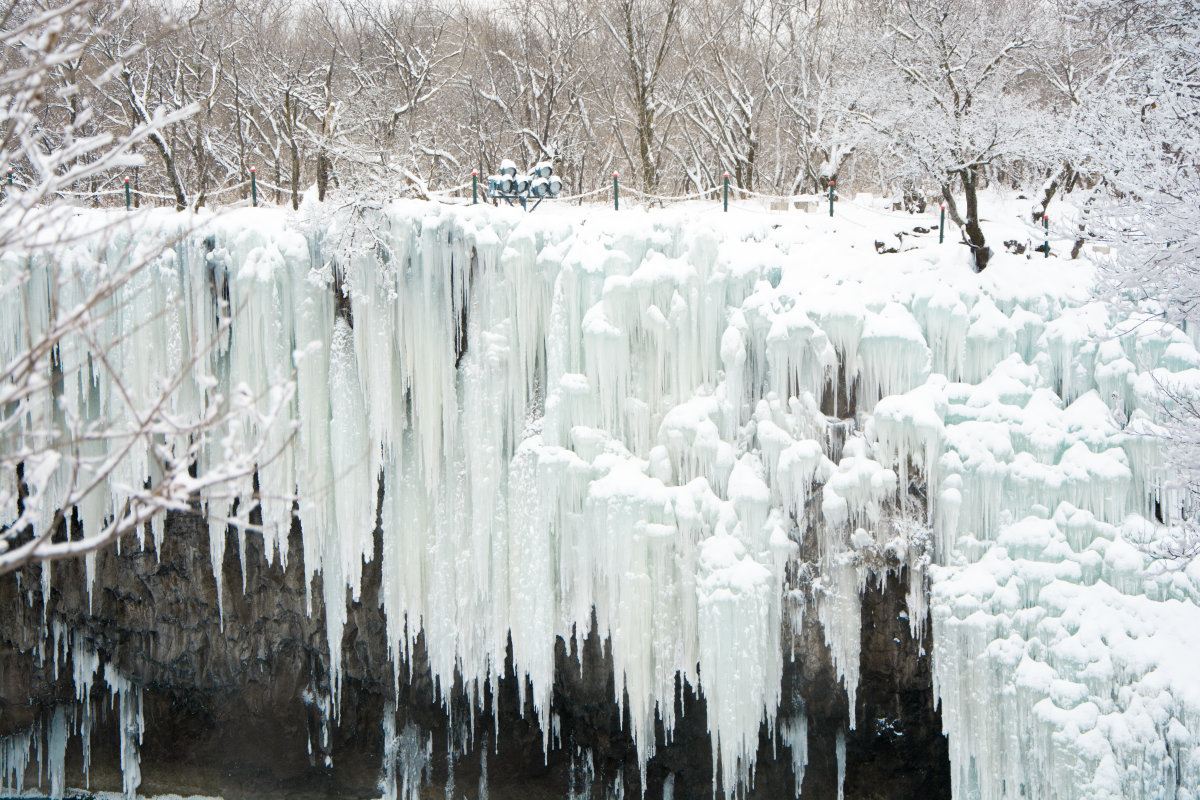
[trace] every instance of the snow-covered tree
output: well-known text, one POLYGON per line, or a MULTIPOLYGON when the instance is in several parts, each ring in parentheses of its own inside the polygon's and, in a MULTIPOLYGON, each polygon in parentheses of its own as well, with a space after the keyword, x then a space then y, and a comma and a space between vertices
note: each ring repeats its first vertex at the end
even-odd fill
POLYGON ((987 267, 991 253, 982 230, 979 194, 988 166, 1003 159, 1036 159, 1042 146, 1034 132, 1039 130, 1019 80, 1027 68, 1025 57, 1035 47, 1042 5, 1032 0, 931 0, 900 0, 887 12, 879 48, 889 79, 887 104, 862 112, 875 130, 894 146, 893 155, 910 169, 938 180, 952 220, 963 228, 977 271, 987 267), (965 201, 961 214, 955 198, 960 190, 965 201))
MULTIPOLYGON (((98 126, 93 100, 120 83, 130 61, 145 56, 138 46, 125 47, 121 60, 106 66, 86 56, 124 23, 130 7, 80 0, 45 5, 9 0, 0 13, 0 173, 12 171, 0 208, 0 310, 10 330, 0 345, 0 574, 27 563, 79 556, 151 524, 159 534, 166 511, 189 509, 202 495, 217 496, 229 482, 244 482, 269 456, 263 446, 239 434, 250 426, 270 425, 291 391, 280 385, 270 398, 254 397, 243 391, 219 392, 176 341, 163 341, 147 352, 134 352, 132 341, 149 325, 185 338, 195 333, 171 327, 181 299, 150 294, 147 271, 167 268, 172 257, 161 248, 130 248, 128 226, 105 216, 74 214, 71 189, 128 166, 134 149, 164 139, 164 131, 193 112, 191 107, 168 112, 145 108, 126 130, 98 126), (85 243, 108 239, 108 252, 98 255, 85 243)), ((197 340, 191 353, 207 353, 204 340, 197 340)), ((225 320, 211 332, 218 339, 225 320)))
POLYGON ((873 111, 882 99, 877 89, 879 82, 871 67, 873 25, 869 24, 870 11, 857 0, 809 5, 790 4, 781 35, 782 54, 778 63, 767 74, 775 109, 779 174, 777 185, 786 192, 823 191, 830 180, 836 180, 865 140, 868 129, 862 122, 862 114, 873 111))
POLYGON ((683 133, 690 152, 680 158, 687 164, 696 188, 714 187, 723 172, 728 171, 739 188, 754 189, 760 154, 760 139, 769 89, 769 78, 780 56, 778 41, 786 13, 779 3, 763 0, 741 3, 726 3, 719 0, 705 0, 699 3, 689 32, 693 41, 685 49, 689 62, 684 83, 687 101, 682 107, 689 124, 683 133))
MULTIPOLYGON (((1194 331, 1200 328, 1200 4, 1194 0, 1108 0, 1088 4, 1091 9, 1104 14, 1127 64, 1103 113, 1096 116, 1092 133, 1098 143, 1093 155, 1110 188, 1103 210, 1088 227, 1096 235, 1118 245, 1117 255, 1107 272, 1119 296, 1159 312, 1165 323, 1194 331)), ((1174 532, 1151 548, 1162 555, 1194 557, 1200 553, 1200 387, 1167 381, 1161 383, 1164 457, 1180 507, 1173 510, 1174 532)))
POLYGON ((620 151, 635 170, 642 185, 652 193, 659 187, 665 152, 664 143, 676 111, 667 101, 666 90, 670 77, 679 75, 677 62, 679 55, 677 45, 683 16, 688 6, 685 0, 609 0, 600 11, 602 23, 616 52, 617 76, 607 76, 612 113, 612 129, 620 151), (625 133, 632 128, 632 137, 625 133))
POLYGON ((480 68, 464 71, 463 82, 470 114, 463 122, 467 139, 475 143, 470 162, 483 171, 496 168, 502 158, 513 158, 525 166, 551 159, 557 172, 577 187, 602 177, 607 165, 597 155, 604 142, 591 123, 596 97, 592 82, 601 69, 594 41, 602 32, 597 17, 587 6, 563 0, 515 0, 497 9, 482 25, 471 23, 470 28, 489 31, 470 39, 474 52, 467 62, 480 68))

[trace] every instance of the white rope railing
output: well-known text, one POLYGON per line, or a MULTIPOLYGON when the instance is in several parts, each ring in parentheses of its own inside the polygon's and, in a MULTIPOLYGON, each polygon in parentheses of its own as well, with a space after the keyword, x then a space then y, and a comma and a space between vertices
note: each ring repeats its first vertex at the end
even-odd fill
MULTIPOLYGON (((552 199, 562 202, 578 203, 602 196, 612 197, 615 190, 618 198, 667 204, 709 199, 724 203, 727 188, 729 203, 755 199, 780 204, 808 203, 813 204, 828 202, 830 195, 806 193, 774 194, 722 183, 690 193, 675 195, 650 192, 631 186, 618 185, 602 185, 594 189, 578 193, 558 195, 552 199)), ((482 203, 493 198, 487 195, 482 181, 471 180, 450 187, 433 189, 424 184, 413 184, 410 191, 419 197, 436 202, 456 205, 482 203), (465 193, 474 188, 476 192, 473 197, 465 193)), ((205 201, 223 197, 233 193, 245 193, 251 185, 250 179, 235 184, 204 192, 205 201)), ((125 194, 124 188, 86 192, 59 190, 56 195, 83 198, 119 197, 125 194)), ((256 189, 289 196, 295 188, 278 186, 255 176, 256 189)), ((135 198, 171 201, 176 200, 175 195, 131 189, 135 198)), ((867 210, 876 210, 850 200, 837 198, 837 203, 867 210)), ((260 197, 259 202, 273 203, 260 197)), ((17 182, 13 188, 22 186, 17 182)))

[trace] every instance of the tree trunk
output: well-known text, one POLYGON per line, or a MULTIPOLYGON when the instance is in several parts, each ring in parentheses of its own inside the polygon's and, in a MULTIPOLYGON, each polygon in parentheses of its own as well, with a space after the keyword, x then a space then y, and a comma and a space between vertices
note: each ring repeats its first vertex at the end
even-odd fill
POLYGON ((207 190, 209 158, 204 148, 202 132, 197 131, 193 152, 196 164, 197 181, 199 189, 198 194, 193 204, 193 211, 198 211, 205 203, 207 190))
MULTIPOLYGON (((1082 207, 1078 229, 1080 234, 1077 238, 1071 250, 1071 259, 1074 260, 1078 258, 1086 241, 1090 238, 1087 224, 1091 214, 1093 203, 1100 195, 1104 183, 1103 178, 1091 191, 1082 207)), ((1077 176, 1073 174, 1072 181, 1077 176)))
POLYGON ((327 190, 329 173, 331 165, 326 150, 326 143, 331 133, 333 118, 334 105, 332 95, 332 83, 336 50, 331 58, 325 81, 325 94, 326 106, 324 115, 322 119, 322 141, 317 154, 316 177, 319 201, 323 203, 327 190))
POLYGON ((965 233, 974 258, 974 268, 977 273, 983 271, 988 265, 992 253, 985 240, 980 224, 977 192, 978 180, 978 174, 975 168, 970 167, 960 172, 965 192, 966 204, 965 233))
POLYGON ((298 210, 299 204, 299 197, 298 186, 300 179, 300 161, 297 144, 294 138, 289 142, 291 154, 291 180, 292 202, 293 210, 298 210))
POLYGON ((182 211, 187 207, 187 203, 178 174, 175 167, 174 159, 161 136, 154 135, 150 137, 152 142, 158 151, 164 164, 164 170, 171 184, 172 190, 175 196, 175 211, 182 211))
POLYGON ((958 210, 952 189, 949 184, 943 184, 941 188, 944 201, 949 215, 952 221, 961 228, 966 225, 958 210))
MULTIPOLYGON (((238 70, 233 70, 234 86, 235 129, 238 141, 238 163, 242 176, 248 172, 245 137, 243 125, 243 112, 240 101, 240 82, 238 70)), ((244 193, 238 193, 244 198, 244 193)))
POLYGON ((657 188, 657 176, 654 160, 652 156, 653 138, 654 111, 650 106, 645 89, 639 87, 637 94, 638 107, 638 126, 637 130, 638 140, 639 158, 641 163, 643 184, 649 192, 654 192, 657 188))
POLYGON ((284 92, 284 103, 285 119, 287 123, 287 138, 291 161, 291 170, 290 179, 293 210, 298 210, 299 202, 298 186, 300 178, 300 160, 296 135, 296 130, 299 113, 290 91, 290 90, 284 92))
POLYGON ((328 186, 328 176, 330 163, 323 150, 317 153, 317 162, 316 167, 317 171, 316 180, 317 178, 318 200, 324 202, 325 197, 328 186))
POLYGON ((1060 188, 1065 192, 1070 191, 1075 175, 1072 165, 1067 160, 1058 173, 1045 187, 1041 201, 1034 209, 1032 213, 1032 221, 1039 224, 1047 212, 1049 204, 1060 188))
MULTIPOLYGON (((182 211, 187 207, 186 199, 172 153, 159 130, 155 129, 149 133, 149 139, 158 152, 163 163, 165 172, 175 196, 175 210, 182 211)), ((122 78, 129 95, 130 105, 135 121, 143 125, 150 125, 150 116, 137 93, 131 76, 128 71, 123 71, 122 78)))

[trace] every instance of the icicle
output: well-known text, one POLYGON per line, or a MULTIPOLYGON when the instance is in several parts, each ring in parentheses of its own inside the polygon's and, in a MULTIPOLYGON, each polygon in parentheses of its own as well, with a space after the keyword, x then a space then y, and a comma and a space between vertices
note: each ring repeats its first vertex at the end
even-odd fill
MULTIPOLYGON (((209 517, 207 524, 209 543, 210 562, 215 583, 218 606, 220 628, 223 630, 224 618, 223 568, 227 529, 228 529, 226 514, 220 513, 209 517)), ((209 514, 214 514, 211 508, 209 514)))
POLYGON ((401 780, 401 791, 398 800, 420 800, 422 788, 428 780, 432 754, 432 734, 422 735, 420 730, 412 723, 408 723, 400 734, 399 749, 399 769, 401 780))
POLYGON ((861 410, 870 410, 881 397, 908 391, 924 382, 930 371, 930 352, 918 324, 908 309, 897 303, 890 303, 878 314, 867 318, 858 348, 858 363, 861 386, 859 396, 861 410))
POLYGON ((836 734, 835 745, 835 752, 837 767, 838 800, 844 800, 845 783, 846 773, 846 752, 845 731, 839 727, 836 734))
POLYGON ((488 800, 489 796, 488 769, 488 737, 485 735, 479 749, 480 757, 480 775, 477 795, 480 800, 488 800))
POLYGON ((155 551, 156 560, 161 561, 161 553, 166 524, 166 514, 160 513, 153 516, 150 521, 152 535, 155 551))
POLYGON ((73 631, 70 635, 71 659, 76 700, 82 711, 82 718, 80 724, 80 733, 83 757, 83 770, 86 782, 90 772, 92 717, 91 689, 99 671, 100 658, 97 652, 88 647, 82 633, 73 631))
POLYGON ((246 537, 246 527, 249 523, 248 517, 244 519, 240 518, 237 522, 235 530, 237 535, 238 555, 241 577, 241 589, 244 596, 246 592, 247 580, 246 537))
POLYGON ((68 738, 67 724, 64 707, 60 705, 55 707, 47 740, 48 760, 48 769, 51 786, 51 797, 55 800, 61 800, 65 793, 66 767, 65 763, 68 738))
POLYGON ((105 681, 108 685, 110 692, 117 700, 118 707, 119 743, 123 791, 127 800, 135 798, 137 789, 141 782, 140 759, 139 751, 144 731, 144 721, 142 711, 142 690, 110 664, 105 666, 105 681))
POLYGON ((757 750, 758 726, 764 715, 770 722, 778 705, 782 667, 779 640, 780 618, 779 592, 772 571, 753 560, 739 540, 723 532, 701 543, 700 574, 697 584, 701 606, 699 627, 701 688, 707 701, 709 727, 712 737, 712 758, 714 792, 719 782, 726 797, 733 797, 738 787, 748 780, 749 767, 757 750), (769 620, 765 627, 756 621, 769 620))
MULTIPOLYGON (((383 762, 382 769, 383 773, 380 781, 383 792, 382 800, 397 800, 397 763, 399 756, 399 740, 396 734, 396 709, 393 702, 388 701, 383 713, 382 721, 383 747, 383 762)), ((311 740, 309 746, 311 756, 311 740)))
POLYGON ((794 783, 794 797, 800 797, 808 760, 808 714, 802 702, 792 718, 786 720, 780 727, 780 735, 783 742, 789 749, 793 769, 794 783))
POLYGON ((31 730, 20 733, 16 733, 0 739, 0 789, 6 789, 19 796, 23 792, 25 775, 29 762, 31 746, 36 732, 31 730))
POLYGON ((834 552, 822 564, 824 591, 818 600, 818 615, 825 633, 826 643, 829 647, 835 671, 847 692, 850 730, 854 730, 856 723, 856 695, 859 677, 861 634, 861 603, 858 573, 850 552, 834 552))
POLYGON ((725 373, 725 406, 723 415, 724 423, 723 435, 728 439, 732 439, 736 434, 741 422, 742 405, 744 401, 744 390, 745 378, 743 374, 747 357, 744 336, 739 328, 745 329, 746 323, 740 312, 735 312, 734 322, 726 329, 721 340, 721 358, 725 373))
POLYGON ((88 613, 91 614, 93 610, 94 587, 96 578, 97 562, 97 553, 93 551, 84 555, 85 573, 85 579, 87 587, 88 603, 88 613))
POLYGON ((908 584, 905 596, 905 604, 909 622, 911 636, 921 649, 929 611, 928 606, 929 597, 926 579, 930 559, 928 549, 927 534, 921 543, 910 541, 908 545, 907 576, 908 584))

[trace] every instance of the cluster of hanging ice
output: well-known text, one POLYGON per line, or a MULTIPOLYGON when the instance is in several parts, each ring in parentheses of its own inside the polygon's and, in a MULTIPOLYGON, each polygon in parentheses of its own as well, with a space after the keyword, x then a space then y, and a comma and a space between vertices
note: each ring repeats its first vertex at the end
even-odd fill
MULTIPOLYGON (((854 716, 859 667, 860 592, 885 553, 911 568, 910 620, 919 633, 931 580, 936 678, 952 752, 956 797, 1158 797, 1169 783, 1181 800, 1200 782, 1200 701, 1167 637, 1173 619, 1200 631, 1196 568, 1153 577, 1128 536, 1156 535, 1155 508, 1170 523, 1173 499, 1154 438, 1152 370, 1187 377, 1200 360, 1189 338, 1160 324, 1138 324, 1088 300, 1086 267, 1000 258, 982 277, 971 274, 950 244, 883 257, 852 249, 862 234, 830 222, 764 217, 714 226, 663 213, 535 215, 401 203, 387 209, 289 227, 270 212, 244 220, 216 221, 163 255, 136 290, 154 300, 121 308, 131 380, 153 383, 193 356, 195 392, 183 392, 178 414, 202 414, 206 397, 241 396, 261 405, 261 423, 233 432, 240 441, 270 441, 279 455, 258 467, 266 550, 286 560, 292 502, 298 502, 306 569, 322 573, 330 650, 340 652, 347 596, 358 598, 364 560, 371 559, 380 475, 384 609, 398 671, 421 632, 442 699, 448 700, 457 676, 476 698, 502 674, 507 643, 550 748, 555 637, 580 644, 594 622, 613 654, 616 703, 626 703, 641 766, 654 754, 656 717, 671 736, 677 674, 706 697, 715 780, 727 795, 752 778, 761 724, 791 746, 798 784, 807 760, 807 719, 776 720, 785 652, 781 631, 807 611, 788 578, 804 536, 815 535, 813 599, 854 716), (927 514, 932 534, 911 521, 927 514)), ((389 796, 411 796, 430 754, 419 734, 389 724, 389 796)), ((220 581, 227 518, 234 517, 243 538, 254 492, 249 478, 233 491, 207 497, 215 577, 220 581)), ((108 389, 83 372, 66 382, 102 410, 108 389)), ((107 495, 82 521, 97 525, 114 507, 107 495)), ((333 657, 330 703, 337 714, 339 658, 333 657)), ((127 480, 153 479, 143 464, 127 480)))
POLYGON ((144 732, 142 688, 111 663, 104 663, 99 653, 92 649, 81 632, 69 632, 56 620, 50 622, 49 653, 43 645, 38 654, 43 666, 57 679, 61 668, 71 668, 76 694, 74 703, 58 705, 28 730, 0 738, 0 791, 22 795, 30 765, 36 763, 36 784, 48 787, 51 798, 63 798, 66 793, 66 758, 70 737, 77 736, 82 749, 82 761, 85 780, 90 766, 92 734, 98 715, 105 715, 104 703, 115 713, 124 795, 132 799, 141 781, 139 750, 144 732), (109 698, 92 691, 100 680, 108 687, 109 698))
POLYGON ((1186 334, 1158 320, 1121 315, 1094 303, 1050 313, 997 294, 997 301, 1012 308, 1010 321, 1037 319, 1038 347, 1000 360, 978 385, 946 384, 936 389, 943 426, 932 425, 925 446, 936 455, 931 492, 944 566, 932 569, 935 680, 949 737, 955 797, 1165 798, 1195 800, 1200 786, 1200 689, 1196 681, 1195 653, 1200 652, 1200 563, 1153 563, 1137 545, 1159 542, 1185 503, 1162 466, 1155 415, 1171 413, 1161 405, 1163 385, 1200 398, 1200 358, 1186 334))

